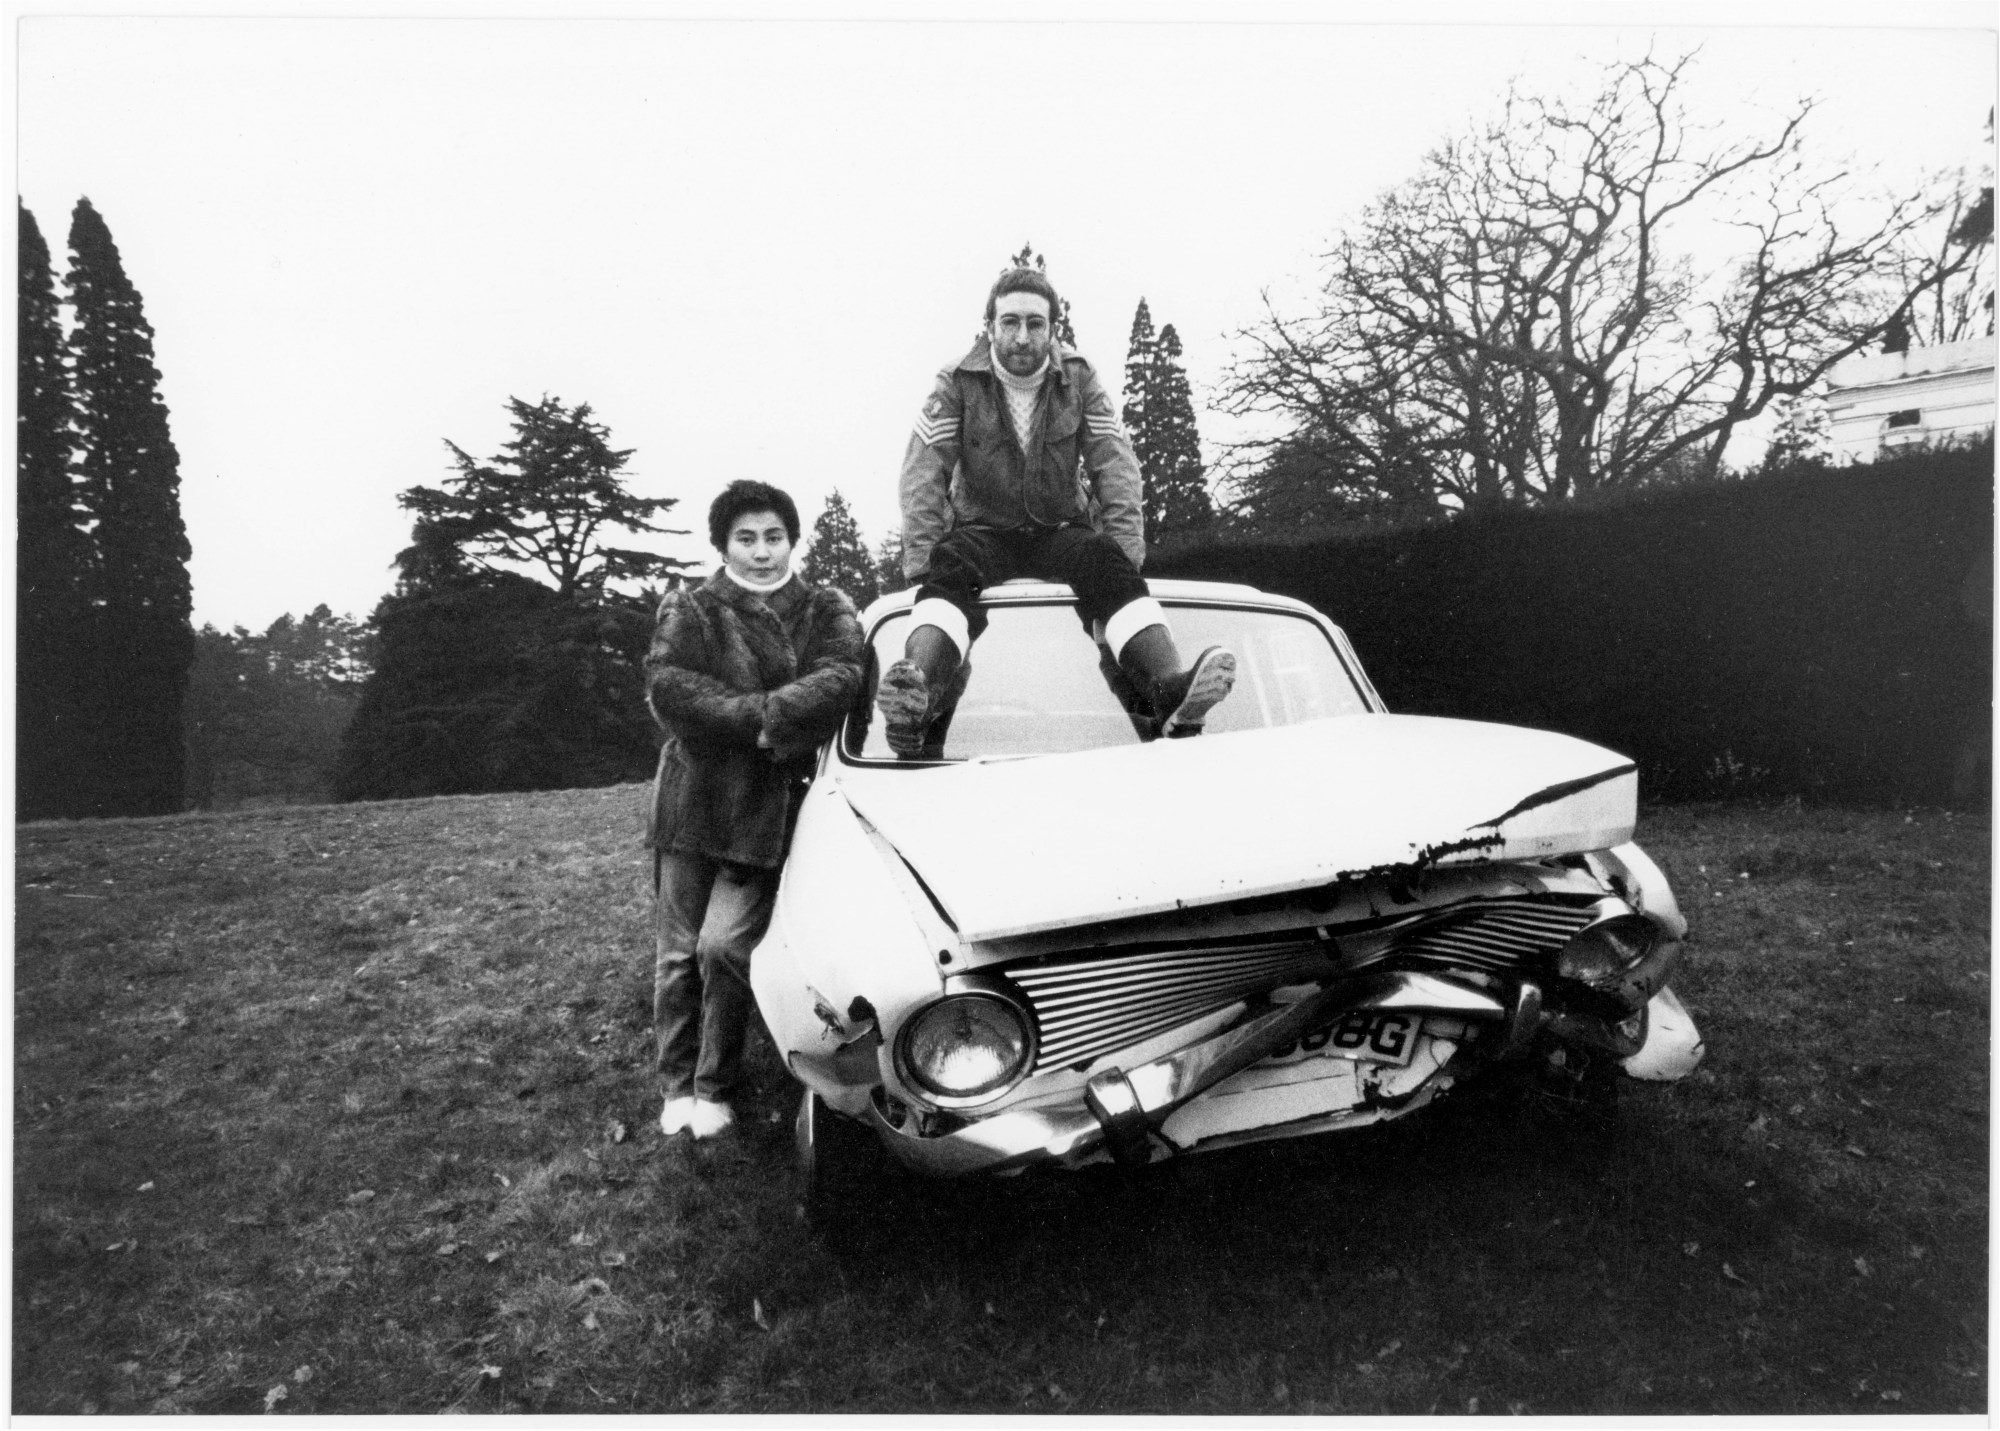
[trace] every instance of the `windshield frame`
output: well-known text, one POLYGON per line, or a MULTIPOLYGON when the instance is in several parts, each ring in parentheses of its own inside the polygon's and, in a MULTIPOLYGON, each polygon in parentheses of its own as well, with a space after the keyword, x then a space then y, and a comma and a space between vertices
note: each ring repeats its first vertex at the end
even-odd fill
MULTIPOLYGON (((830 743, 830 762, 856 769, 919 769, 1044 758, 1043 754, 977 755, 936 759, 869 756, 850 750, 849 737, 854 720, 870 716, 862 704, 871 701, 879 673, 876 668, 876 638, 887 623, 908 615, 916 600, 913 590, 879 611, 866 627, 863 681, 855 704, 830 743)), ((1170 616, 1177 609, 1203 608, 1277 615, 1311 622, 1328 640, 1339 664, 1369 714, 1387 714, 1386 707, 1363 669, 1344 631, 1313 607, 1284 598, 1248 599, 1232 596, 1205 597, 1177 592, 1155 596, 1170 616)), ((1051 606, 1074 609, 1077 600, 1065 590, 1038 583, 1026 590, 989 589, 980 602, 984 608, 1051 606)))

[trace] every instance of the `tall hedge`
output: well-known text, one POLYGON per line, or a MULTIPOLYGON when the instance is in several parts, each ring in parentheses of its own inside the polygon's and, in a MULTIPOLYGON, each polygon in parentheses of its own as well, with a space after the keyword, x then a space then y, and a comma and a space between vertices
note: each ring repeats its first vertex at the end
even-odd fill
POLYGON ((1991 780, 1993 449, 1990 443, 1835 470, 1807 468, 1725 483, 1663 490, 1614 503, 1522 510, 1344 539, 1202 545, 1156 559, 1148 574, 1243 581, 1309 601, 1344 626, 1391 709, 1561 729, 1636 758, 1646 793, 1668 799, 1755 792, 1883 803, 1984 803, 1991 780))

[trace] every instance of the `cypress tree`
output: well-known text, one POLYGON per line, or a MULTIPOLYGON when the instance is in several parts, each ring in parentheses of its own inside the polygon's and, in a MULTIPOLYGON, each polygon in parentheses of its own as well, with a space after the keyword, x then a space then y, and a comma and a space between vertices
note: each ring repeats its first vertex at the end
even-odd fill
POLYGON ((835 489, 830 494, 812 529, 809 548, 800 568, 800 576, 811 585, 837 587, 863 607, 874 600, 880 589, 875 561, 870 557, 857 524, 844 497, 835 489))
POLYGON ((17 818, 29 819, 69 814, 78 764, 73 748, 77 739, 76 696, 71 679, 83 628, 82 588, 88 548, 70 470, 73 417, 50 253, 35 218, 19 201, 17 336, 17 818))
POLYGON ((86 198, 78 201, 72 216, 68 289, 75 313, 72 378, 80 435, 79 492, 95 551, 84 587, 95 632, 83 664, 91 752, 80 784, 85 814, 162 814, 182 808, 184 771, 183 708, 194 650, 187 538, 178 500, 178 461, 154 363, 153 332, 105 222, 86 198))
POLYGON ((1147 473, 1144 509, 1148 542, 1203 531, 1213 521, 1213 509, 1203 478, 1199 441, 1187 377, 1181 363, 1182 347, 1174 326, 1164 325, 1154 349, 1152 384, 1146 396, 1146 423, 1152 470, 1147 473))

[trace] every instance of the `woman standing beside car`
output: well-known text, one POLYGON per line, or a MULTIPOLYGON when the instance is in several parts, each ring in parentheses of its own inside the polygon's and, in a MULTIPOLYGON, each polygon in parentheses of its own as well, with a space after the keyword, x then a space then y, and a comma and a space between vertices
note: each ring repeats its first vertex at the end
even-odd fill
POLYGON ((724 561, 705 583, 665 595, 646 662, 648 705, 665 730, 650 813, 647 842, 655 852, 656 950, 653 1023, 665 1100, 660 1119, 662 1133, 711 1137, 734 1121, 729 1099, 738 1080, 752 996, 748 984, 750 956, 769 923, 793 817, 819 745, 834 733, 860 688, 863 641, 853 602, 835 587, 812 588, 789 570, 800 529, 796 506, 785 492, 761 481, 736 481, 719 494, 709 509, 709 535, 724 561))

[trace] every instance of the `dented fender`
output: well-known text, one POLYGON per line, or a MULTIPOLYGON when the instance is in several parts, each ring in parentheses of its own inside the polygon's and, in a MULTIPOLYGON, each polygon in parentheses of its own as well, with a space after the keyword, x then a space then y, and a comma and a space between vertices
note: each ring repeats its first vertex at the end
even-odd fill
POLYGON ((770 929, 752 956, 750 983, 777 1048, 788 1051, 788 1069, 842 1113, 862 1114, 870 1088, 881 1081, 876 1009, 901 1009, 936 998, 943 990, 935 946, 834 781, 821 780, 807 793, 794 840, 813 849, 812 860, 790 860, 781 879, 770 929))

